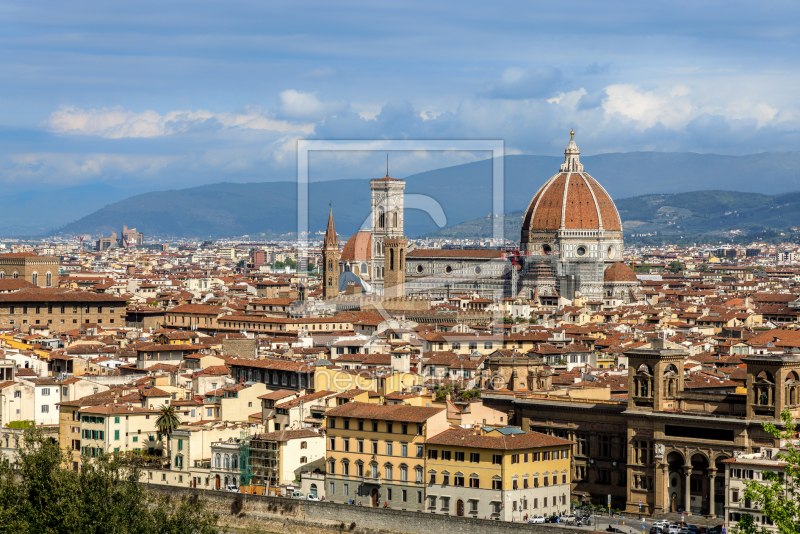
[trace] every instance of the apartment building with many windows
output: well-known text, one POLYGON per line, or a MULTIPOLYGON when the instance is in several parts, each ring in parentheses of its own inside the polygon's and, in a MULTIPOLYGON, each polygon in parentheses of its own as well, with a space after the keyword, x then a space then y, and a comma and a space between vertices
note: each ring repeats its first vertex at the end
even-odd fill
POLYGON ((571 441, 535 432, 525 432, 515 427, 486 427, 478 429, 453 428, 428 439, 426 443, 425 487, 426 491, 426 511, 430 513, 514 521, 520 521, 527 515, 548 515, 569 509, 571 481, 570 470, 570 457, 571 441))
POLYGON ((745 491, 748 483, 755 481, 772 484, 764 475, 768 472, 784 475, 787 463, 777 458, 782 449, 774 448, 764 448, 760 452, 742 455, 722 461, 725 471, 724 475, 725 507, 725 526, 728 531, 737 528, 738 523, 747 515, 753 516, 754 523, 768 530, 778 532, 772 520, 763 510, 759 509, 757 503, 751 501, 745 497, 745 491))
POLYGON ((97 456, 104 452, 129 452, 135 450, 142 450, 149 453, 151 449, 162 449, 163 445, 157 438, 157 433, 155 424, 158 414, 157 410, 125 405, 103 404, 80 409, 81 453, 91 457, 97 456))
POLYGON ((423 407, 404 405, 377 405, 360 402, 349 402, 326 412, 327 445, 326 499, 336 502, 347 502, 351 500, 375 507, 386 505, 395 510, 425 511, 425 448, 426 440, 449 429, 445 408, 423 407))

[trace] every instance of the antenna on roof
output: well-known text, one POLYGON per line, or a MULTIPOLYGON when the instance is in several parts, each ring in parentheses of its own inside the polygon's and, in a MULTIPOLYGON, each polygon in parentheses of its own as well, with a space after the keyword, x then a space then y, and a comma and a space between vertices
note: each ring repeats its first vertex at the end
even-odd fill
POLYGON ((389 164, 388 151, 386 156, 387 158, 387 166, 386 175, 388 178, 389 174, 389 164))

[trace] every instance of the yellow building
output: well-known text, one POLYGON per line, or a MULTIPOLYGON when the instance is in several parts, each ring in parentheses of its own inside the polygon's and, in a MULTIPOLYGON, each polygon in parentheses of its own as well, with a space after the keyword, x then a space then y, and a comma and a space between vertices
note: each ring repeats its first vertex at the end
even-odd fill
POLYGON ((425 510, 425 441, 429 438, 449 429, 444 408, 422 407, 403 405, 376 405, 359 402, 349 402, 326 412, 327 444, 326 499, 335 502, 361 501, 364 505, 381 506, 385 503, 392 509, 419 511, 425 510))
POLYGON ((408 373, 395 371, 391 373, 381 372, 365 369, 343 369, 339 367, 329 367, 319 366, 314 369, 314 390, 319 391, 333 391, 340 393, 358 389, 376 392, 383 396, 422 384, 424 379, 420 374, 408 373))
POLYGON ((571 475, 570 470, 570 457, 571 441, 534 432, 526 432, 514 427, 495 428, 486 427, 478 431, 460 428, 448 430, 427 440, 425 473, 426 491, 426 511, 430 513, 514 521, 524 520, 525 516, 547 516, 569 509, 571 475))

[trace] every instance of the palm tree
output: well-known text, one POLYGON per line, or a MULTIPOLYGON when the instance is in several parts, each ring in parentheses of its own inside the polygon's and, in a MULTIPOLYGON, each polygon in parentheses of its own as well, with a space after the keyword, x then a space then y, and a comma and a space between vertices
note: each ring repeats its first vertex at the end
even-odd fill
POLYGON ((158 431, 159 437, 165 436, 167 440, 167 450, 168 464, 171 465, 170 438, 172 432, 177 429, 181 422, 179 417, 176 412, 175 407, 171 405, 162 405, 159 409, 159 414, 155 424, 158 431))

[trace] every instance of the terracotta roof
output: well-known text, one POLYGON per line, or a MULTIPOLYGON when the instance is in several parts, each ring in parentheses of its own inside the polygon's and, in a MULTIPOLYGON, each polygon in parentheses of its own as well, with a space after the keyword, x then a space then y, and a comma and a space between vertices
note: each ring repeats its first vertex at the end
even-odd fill
POLYGON ((320 391, 312 394, 301 396, 281 404, 274 406, 277 408, 283 408, 281 409, 291 408, 300 404, 301 403, 305 403, 332 395, 336 392, 330 391, 320 391))
POLYGON ((279 400, 291 396, 296 395, 297 392, 292 390, 280 389, 260 396, 257 398, 268 400, 279 400))
POLYGON ((0 280, 0 291, 14 291, 25 288, 35 288, 39 286, 37 286, 21 278, 5 278, 0 280))
POLYGON ((184 313, 191 314, 214 315, 219 315, 223 313, 222 309, 217 306, 197 304, 181 304, 168 310, 167 313, 184 313))
POLYGON ((441 445, 500 450, 512 450, 573 445, 571 441, 535 432, 526 432, 521 434, 497 435, 478 435, 473 430, 463 429, 451 429, 426 440, 426 445, 441 445))
POLYGON ((142 414, 154 414, 159 412, 156 410, 138 407, 114 404, 111 405, 107 404, 97 405, 81 409, 79 412, 89 414, 100 414, 107 415, 124 413, 129 414, 137 413, 142 414))
POLYGON ((383 406, 353 401, 329 410, 324 414, 327 416, 346 417, 417 423, 421 423, 441 412, 446 408, 420 407, 404 405, 387 405, 383 406))
POLYGON ((123 298, 107 294, 101 294, 84 291, 74 290, 68 290, 57 288, 27 288, 19 291, 8 293, 0 293, 0 302, 90 302, 98 302, 119 304, 127 302, 123 298))
POLYGON ((39 255, 33 252, 16 252, 14 253, 0 254, 0 259, 5 258, 12 258, 33 257, 40 257, 39 255))
POLYGON ((302 429, 298 430, 283 430, 269 433, 257 434, 250 439, 254 439, 268 441, 277 441, 282 442, 294 439, 318 437, 322 438, 322 435, 312 430, 306 429, 302 429))

